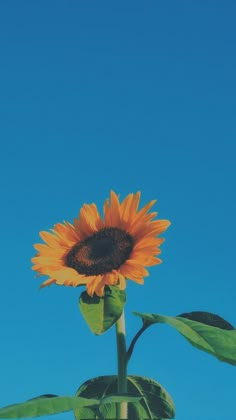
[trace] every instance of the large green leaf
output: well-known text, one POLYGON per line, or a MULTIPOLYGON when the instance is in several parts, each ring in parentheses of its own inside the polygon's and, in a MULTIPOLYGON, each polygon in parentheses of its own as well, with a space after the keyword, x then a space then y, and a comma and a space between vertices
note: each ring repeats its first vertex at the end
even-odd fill
POLYGON ((151 325, 157 323, 166 323, 173 327, 182 335, 194 346, 201 350, 208 352, 220 360, 236 366, 236 330, 228 322, 213 314, 201 312, 193 312, 175 317, 164 316, 156 314, 139 313, 135 312, 134 314, 140 317, 151 325), (201 319, 201 322, 193 319, 201 319), (218 327, 212 325, 212 324, 219 325, 218 327))
POLYGON ((111 287, 106 287, 104 293, 104 297, 99 297, 95 295, 91 298, 85 291, 81 294, 79 302, 80 309, 85 320, 94 334, 99 335, 103 333, 109 329, 121 316, 126 299, 125 291, 121 291, 117 286, 113 286, 111 287))
POLYGON ((0 409, 0 418, 3 419, 24 418, 23 419, 55 414, 73 410, 77 409, 78 413, 83 407, 92 406, 97 406, 99 403, 99 401, 95 399, 81 398, 75 397, 41 396, 43 397, 38 397, 23 403, 16 404, 1 408, 0 409))
POLYGON ((175 413, 174 404, 171 398, 165 389, 158 383, 151 379, 138 376, 128 376, 128 392, 126 396, 115 395, 117 388, 117 376, 102 376, 85 382, 79 389, 76 395, 83 397, 101 399, 101 404, 96 413, 92 414, 88 418, 88 409, 81 412, 75 411, 75 416, 76 420, 85 419, 116 419, 117 410, 117 402, 128 401, 128 408, 129 418, 134 419, 156 419, 160 420, 174 418, 175 413), (133 400, 132 397, 138 397, 137 400, 133 400))
POLYGON ((216 327, 226 330, 234 330, 235 328, 227 321, 218 315, 208 312, 199 311, 195 311, 193 312, 181 314, 177 316, 189 319, 195 321, 200 322, 204 324, 216 327))

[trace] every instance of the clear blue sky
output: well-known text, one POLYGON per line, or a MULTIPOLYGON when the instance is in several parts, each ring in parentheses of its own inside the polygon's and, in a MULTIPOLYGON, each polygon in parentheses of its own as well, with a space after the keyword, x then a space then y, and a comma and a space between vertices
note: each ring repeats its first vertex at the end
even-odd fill
MULTIPOLYGON (((0 4, 0 56, 1 220, 1 306, 0 406, 22 401, 44 393, 72 395, 82 382, 92 377, 116 373, 115 335, 113 329, 103 336, 92 336, 77 307, 80 289, 53 286, 39 292, 40 279, 34 277, 30 261, 34 253, 33 244, 39 242, 38 231, 50 229, 54 223, 66 220, 73 221, 83 203, 96 202, 100 209, 111 188, 123 197, 130 192, 142 190, 142 205, 156 197, 159 216, 173 221, 162 247, 163 264, 152 268, 144 286, 129 283, 126 309, 128 340, 132 338, 141 322, 130 313, 134 310, 172 315, 195 310, 203 310, 218 313, 236 326, 235 244, 236 228, 235 174, 235 112, 236 108, 235 1, 131 1, 125 2, 103 1, 4 1, 0 4)), ((175 400, 178 420, 216 420, 233 419, 236 382, 235 368, 191 347, 187 342, 168 326, 154 326, 139 340, 129 367, 129 373, 147 376, 161 382, 175 400)), ((72 413, 55 416, 59 420, 72 420, 72 413)))

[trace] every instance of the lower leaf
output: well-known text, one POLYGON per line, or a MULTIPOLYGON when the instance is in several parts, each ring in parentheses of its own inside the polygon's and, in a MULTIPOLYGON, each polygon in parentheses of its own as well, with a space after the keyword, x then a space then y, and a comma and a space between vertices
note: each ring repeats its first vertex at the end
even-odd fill
POLYGON ((77 409, 79 411, 84 407, 97 406, 99 402, 98 400, 79 397, 64 397, 52 396, 48 397, 42 396, 44 397, 38 397, 22 403, 11 405, 0 409, 0 418, 3 419, 24 418, 23 419, 36 417, 41 416, 56 414, 77 409))
POLYGON ((160 420, 174 418, 175 414, 175 410, 173 401, 165 389, 157 382, 151 379, 139 376, 132 375, 127 377, 128 385, 128 394, 123 396, 116 394, 117 386, 117 376, 105 376, 94 378, 81 385, 76 395, 82 397, 99 399, 100 401, 99 409, 88 417, 88 410, 82 413, 75 410, 75 419, 78 420, 91 418, 89 419, 115 419, 117 415, 117 403, 126 401, 128 404, 128 417, 131 419, 156 419, 160 420), (81 414, 85 414, 84 418, 81 414))

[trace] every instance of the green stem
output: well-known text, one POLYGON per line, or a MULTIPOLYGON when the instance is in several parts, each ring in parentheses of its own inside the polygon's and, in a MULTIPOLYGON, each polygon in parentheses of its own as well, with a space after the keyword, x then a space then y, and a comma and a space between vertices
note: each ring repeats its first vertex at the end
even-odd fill
POLYGON ((142 327, 135 336, 132 341, 127 352, 127 364, 131 357, 136 343, 138 339, 142 334, 150 325, 144 321, 142 327))
MULTIPOLYGON (((122 314, 116 324, 116 332, 117 346, 118 368, 118 393, 127 393, 127 367, 126 344, 126 338, 125 323, 124 310, 122 314)), ((118 420, 128 419, 127 412, 127 404, 128 403, 124 402, 116 405, 118 406, 117 415, 118 420)))

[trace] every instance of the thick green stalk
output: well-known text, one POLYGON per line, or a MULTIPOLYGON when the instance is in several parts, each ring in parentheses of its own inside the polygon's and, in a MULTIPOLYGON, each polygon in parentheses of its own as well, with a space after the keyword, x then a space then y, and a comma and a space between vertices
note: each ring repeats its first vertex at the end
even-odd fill
MULTIPOLYGON (((125 323, 124 310, 122 314, 116 324, 116 332, 117 346, 118 368, 118 393, 127 393, 127 365, 126 342, 126 338, 125 323)), ((117 417, 119 420, 128 419, 127 411, 127 404, 128 403, 124 402, 117 405, 118 409, 117 412, 117 417)))

